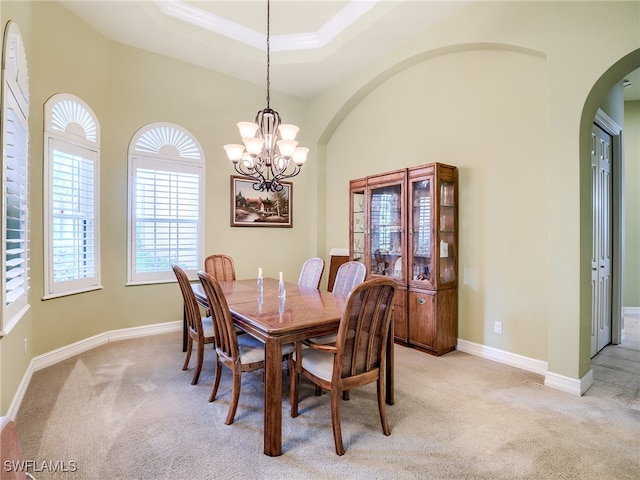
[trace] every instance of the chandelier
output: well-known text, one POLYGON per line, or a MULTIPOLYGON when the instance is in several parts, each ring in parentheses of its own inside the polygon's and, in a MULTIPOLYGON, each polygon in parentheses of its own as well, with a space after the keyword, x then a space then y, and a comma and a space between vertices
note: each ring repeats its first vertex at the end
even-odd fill
POLYGON ((295 138, 299 128, 291 124, 283 124, 277 111, 270 109, 270 1, 267 0, 267 22, 266 45, 267 60, 266 81, 267 91, 266 100, 267 106, 256 114, 255 122, 238 122, 238 126, 243 144, 232 144, 224 145, 225 150, 235 169, 241 175, 254 180, 253 188, 258 191, 277 192, 283 189, 282 180, 295 176, 301 171, 301 167, 305 163, 309 149, 304 147, 297 147, 298 143, 295 138))

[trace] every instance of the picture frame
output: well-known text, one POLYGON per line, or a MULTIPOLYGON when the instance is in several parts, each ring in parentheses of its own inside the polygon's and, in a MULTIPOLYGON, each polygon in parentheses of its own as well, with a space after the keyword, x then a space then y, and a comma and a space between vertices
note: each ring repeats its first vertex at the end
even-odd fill
POLYGON ((293 188, 291 182, 281 182, 283 189, 278 192, 257 191, 253 188, 254 180, 247 177, 237 176, 231 176, 230 199, 230 226, 235 227, 269 227, 292 228, 292 196, 293 188))

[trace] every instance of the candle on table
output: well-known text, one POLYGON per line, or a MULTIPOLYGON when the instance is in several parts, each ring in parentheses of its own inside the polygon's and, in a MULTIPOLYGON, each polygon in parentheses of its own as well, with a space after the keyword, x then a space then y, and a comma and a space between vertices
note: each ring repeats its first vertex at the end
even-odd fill
POLYGON ((262 268, 260 267, 259 266, 258 270, 257 289, 259 293, 259 297, 258 300, 260 304, 262 300, 263 286, 264 280, 263 282, 262 268))
POLYGON ((283 300, 286 296, 285 285, 283 279, 283 272, 279 272, 279 277, 278 298, 283 300))

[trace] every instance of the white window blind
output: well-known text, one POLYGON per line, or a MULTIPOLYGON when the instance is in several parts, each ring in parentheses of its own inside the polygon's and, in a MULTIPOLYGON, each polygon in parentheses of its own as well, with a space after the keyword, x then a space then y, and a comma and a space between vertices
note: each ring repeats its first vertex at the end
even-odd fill
POLYGON ((14 106, 12 99, 9 99, 8 107, 5 111, 6 116, 5 169, 5 194, 6 234, 5 253, 6 257, 5 305, 9 306, 18 300, 21 296, 26 294, 27 280, 27 216, 28 212, 27 203, 27 164, 25 160, 28 155, 28 144, 27 131, 21 120, 19 112, 14 106))
POLYGON ((51 239, 52 289, 51 293, 59 293, 61 287, 65 292, 70 289, 63 286, 64 283, 84 279, 90 279, 89 286, 97 285, 97 248, 98 244, 96 222, 95 197, 95 158, 88 158, 87 151, 82 154, 74 154, 70 152, 71 148, 57 149, 54 142, 52 169, 52 186, 51 209, 52 221, 51 239))
MULTIPOLYGON (((136 270, 141 273, 153 272, 164 269, 172 263, 178 263, 188 269, 196 269, 198 265, 199 213, 200 182, 199 172, 191 173, 150 168, 138 165, 135 175, 136 189, 136 270)), ((141 161, 137 164, 146 163, 141 161)))
POLYGON ((94 290, 101 287, 100 258, 99 185, 99 127, 91 110, 79 98, 66 94, 59 94, 50 98, 45 105, 45 170, 47 179, 45 189, 45 288, 44 297, 48 298, 94 290))
POLYGON ((422 255, 429 257, 431 256, 431 235, 426 233, 431 231, 431 198, 426 195, 419 197, 419 203, 418 207, 419 215, 418 220, 419 224, 414 227, 414 232, 420 232, 418 239, 418 252, 422 255))
POLYGON ((137 135, 135 147, 130 156, 130 213, 129 283, 146 283, 176 280, 170 265, 177 262, 185 271, 194 273, 201 268, 203 237, 202 223, 204 207, 203 200, 204 164, 199 146, 191 136, 179 127, 168 124, 154 124, 137 135))
POLYGON ((15 22, 8 22, 4 36, 2 82, 2 133, 2 203, 3 213, 2 238, 2 314, 0 318, 0 332, 7 333, 15 326, 28 309, 29 269, 28 265, 29 259, 28 222, 29 207, 28 186, 29 159, 28 140, 29 99, 28 76, 25 52, 19 28, 15 22))
POLYGON ((392 248, 391 241, 390 226, 392 222, 392 204, 397 201, 397 196, 386 192, 374 192, 371 199, 372 203, 371 213, 372 217, 372 225, 375 225, 377 228, 371 232, 372 237, 372 245, 376 245, 378 249, 390 250, 392 248))

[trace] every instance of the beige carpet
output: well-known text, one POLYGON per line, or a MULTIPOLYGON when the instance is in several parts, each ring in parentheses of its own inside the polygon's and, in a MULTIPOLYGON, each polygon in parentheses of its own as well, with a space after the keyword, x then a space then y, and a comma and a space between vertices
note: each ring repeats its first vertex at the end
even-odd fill
POLYGON ((302 379, 300 416, 292 420, 285 389, 283 420, 283 455, 273 459, 262 454, 262 373, 245 375, 235 424, 225 426, 230 390, 230 374, 225 369, 216 402, 207 403, 212 381, 213 351, 207 347, 203 372, 198 385, 190 385, 192 370, 180 371, 183 359, 179 332, 108 344, 35 373, 16 420, 26 460, 33 460, 39 471, 30 471, 37 480, 56 479, 180 480, 185 479, 536 479, 640 479, 640 410, 612 401, 587 396, 577 397, 542 386, 543 377, 456 351, 439 358, 401 347, 396 348, 396 405, 387 408, 392 434, 385 438, 379 422, 374 385, 352 392, 351 400, 342 403, 342 422, 346 456, 338 457, 334 452, 328 394, 315 398, 312 387, 302 379), (46 471, 56 467, 75 471, 46 471))

